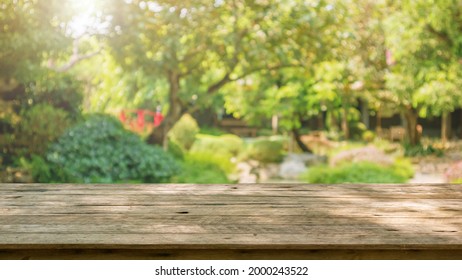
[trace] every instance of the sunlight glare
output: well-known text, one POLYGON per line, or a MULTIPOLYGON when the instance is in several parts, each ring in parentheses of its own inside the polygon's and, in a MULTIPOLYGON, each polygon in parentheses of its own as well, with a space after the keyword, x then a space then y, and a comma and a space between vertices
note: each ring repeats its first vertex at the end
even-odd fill
POLYGON ((111 21, 111 17, 103 17, 102 11, 98 9, 98 1, 90 0, 70 0, 69 8, 72 9, 75 14, 72 19, 68 24, 66 30, 69 36, 76 38, 86 35, 102 34, 106 33, 111 21))

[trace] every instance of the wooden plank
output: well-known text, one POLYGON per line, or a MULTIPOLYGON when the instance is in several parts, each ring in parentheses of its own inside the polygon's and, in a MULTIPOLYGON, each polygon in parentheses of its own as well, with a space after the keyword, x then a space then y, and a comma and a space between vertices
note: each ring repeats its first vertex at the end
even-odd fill
POLYGON ((460 226, 462 223, 460 217, 438 217, 434 218, 428 217, 415 218, 411 217, 363 217, 359 219, 353 219, 350 217, 332 216, 327 219, 321 216, 295 215, 254 216, 246 215, 209 215, 205 216, 199 215, 146 215, 142 214, 136 215, 111 215, 103 214, 101 215, 77 214, 75 215, 4 215, 0 216, 0 225, 18 225, 22 224, 31 225, 46 225, 50 224, 71 225, 115 224, 120 224, 134 226, 149 224, 180 225, 188 224, 212 225, 221 224, 226 225, 230 224, 241 225, 251 224, 272 225, 283 225, 288 226, 292 225, 339 226, 345 225, 366 226, 375 224, 402 227, 421 225, 433 226, 442 225, 460 226))
POLYGON ((322 203, 330 203, 331 200, 338 200, 350 203, 366 203, 374 202, 415 203, 423 201, 430 204, 449 203, 458 203, 462 202, 462 192, 460 197, 451 194, 429 195, 414 194, 410 195, 397 194, 392 196, 359 197, 358 195, 340 196, 316 196, 312 195, 298 196, 294 195, 290 196, 274 194, 269 194, 253 195, 255 194, 242 195, 228 194, 230 195, 216 194, 205 195, 199 194, 189 196, 174 194, 117 194, 93 194, 89 190, 90 194, 66 194, 70 198, 65 198, 63 193, 59 195, 53 194, 37 194, 17 195, 3 195, 0 199, 0 205, 5 205, 8 203, 31 203, 50 202, 71 203, 75 201, 115 203, 121 202, 172 202, 177 201, 180 203, 202 202, 231 203, 252 203, 256 204, 261 203, 322 203))
POLYGON ((111 233, 98 233, 89 235, 85 233, 50 233, 46 234, 34 233, 21 235, 7 233, 2 235, 2 242, 0 246, 0 250, 15 249, 69 249, 73 248, 90 249, 211 249, 402 249, 445 249, 462 250, 462 245, 456 235, 440 234, 428 237, 422 242, 419 235, 394 235, 380 236, 363 233, 324 232, 315 235, 311 234, 236 234, 232 233, 224 234, 145 234, 111 233))
POLYGON ((48 249, 14 249, 12 250, 0 250, 0 259, 35 260, 103 260, 111 259, 116 260, 232 260, 250 260, 254 259, 261 260, 458 260, 462 259, 462 250, 446 249, 448 250, 430 250, 422 249, 418 250, 414 249, 410 250, 388 250, 372 249, 368 250, 342 249, 318 249, 314 250, 288 249, 255 249, 251 250, 245 249, 167 249, 48 249))
POLYGON ((241 256, 237 250, 249 252, 247 256, 256 256, 264 250, 273 256, 278 256, 277 251, 308 258, 320 250, 331 257, 339 252, 356 252, 352 256, 366 257, 384 249, 391 256, 399 250, 402 257, 413 250, 421 250, 420 256, 436 254, 447 257, 443 250, 452 251, 456 256, 462 252, 462 187, 458 185, 240 185, 46 185, 42 184, 22 185, 0 184, 0 258, 9 254, 26 258, 30 255, 39 256, 57 249, 71 257, 82 250, 102 256, 109 250, 122 259, 126 251, 137 255, 146 254, 152 256, 183 256, 196 251, 197 256, 218 255, 237 258, 241 256))
POLYGON ((117 190, 121 191, 125 190, 132 191, 154 192, 161 191, 185 191, 212 190, 228 191, 239 190, 280 190, 305 191, 344 190, 372 191, 374 194, 383 191, 429 190, 433 191, 438 190, 461 191, 462 184, 372 184, 344 184, 328 185, 318 184, 314 185, 304 184, 222 184, 218 185, 200 184, 2 184, 0 186, 0 190, 38 191, 39 192, 55 190, 59 191, 68 190, 117 190))
POLYGON ((64 196, 72 196, 77 199, 92 196, 98 197, 99 196, 105 197, 110 196, 114 198, 121 197, 143 197, 147 198, 158 197, 192 197, 204 196, 211 197, 228 197, 231 199, 238 199, 242 197, 252 197, 257 199, 267 197, 288 198, 288 199, 299 198, 313 199, 324 198, 342 198, 346 199, 350 198, 375 199, 391 199, 399 201, 401 200, 422 199, 446 199, 444 200, 462 199, 462 193, 445 193, 427 192, 401 193, 397 192, 376 194, 373 196, 361 196, 361 193, 343 193, 327 192, 321 193, 295 192, 273 191, 266 191, 262 192, 256 191, 251 193, 246 191, 238 191, 224 195, 222 191, 200 191, 192 193, 188 193, 168 192, 164 191, 156 193, 121 192, 117 191, 96 191, 79 191, 79 193, 70 191, 64 192, 30 193, 2 192, 3 195, 0 201, 6 200, 25 199, 47 199, 48 197, 62 200, 64 196))
MULTIPOLYGON (((169 233, 174 234, 225 234, 231 232, 235 234, 243 234, 247 233, 262 234, 274 233, 281 234, 322 234, 334 231, 338 231, 344 234, 354 233, 361 234, 388 236, 400 236, 407 233, 413 232, 425 235, 434 235, 443 236, 461 235, 462 229, 461 225, 414 225, 412 230, 407 230, 402 226, 386 226, 377 224, 359 225, 355 224, 351 225, 296 225, 272 224, 268 225, 254 224, 210 224, 206 225, 188 224, 144 224, 135 226, 128 224, 98 224, 82 226, 82 224, 57 224, 50 223, 43 225, 0 225, 0 231, 4 234, 14 233, 18 234, 49 233, 75 234, 84 233, 95 234, 106 233, 111 234, 115 233, 120 234, 165 234, 169 233)), ((433 236, 425 236, 418 242, 425 243, 425 240, 433 240, 433 236)))
POLYGON ((123 205, 125 206, 80 206, 76 207, 58 206, 51 207, 45 206, 16 206, 0 207, 0 215, 19 215, 56 214, 124 214, 128 215, 135 214, 141 214, 170 215, 174 214, 193 215, 208 215, 212 214, 225 216, 232 215, 252 215, 257 216, 280 215, 306 215, 316 217, 343 216, 356 217, 372 217, 376 216, 391 217, 460 217, 461 213, 461 206, 443 208, 423 205, 415 208, 409 208, 397 206, 394 207, 352 206, 345 205, 343 208, 339 205, 330 207, 321 211, 316 205, 312 206, 272 206, 238 207, 233 205, 217 206, 197 206, 193 205, 181 206, 175 206, 171 205, 155 207, 135 206, 123 205))
POLYGON ((43 199, 0 200, 0 209, 22 209, 26 211, 31 208, 42 209, 49 208, 60 209, 72 207, 82 209, 93 207, 134 207, 150 209, 174 208, 180 206, 194 209, 200 207, 205 209, 216 208, 244 207, 248 209, 257 208, 265 209, 268 208, 279 208, 283 207, 290 208, 310 209, 315 210, 324 207, 331 209, 343 208, 348 205, 358 209, 366 208, 372 211, 379 211, 382 209, 401 209, 404 211, 447 211, 462 210, 462 200, 453 199, 451 200, 410 200, 394 201, 389 199, 373 200, 345 199, 334 198, 327 200, 320 199, 316 200, 306 200, 299 198, 290 199, 284 198, 272 198, 268 197, 260 199, 242 198, 244 199, 215 199, 212 197, 201 200, 180 198, 177 200, 169 198, 167 199, 156 198, 150 199, 143 198, 139 199, 113 198, 101 199, 96 199, 92 197, 85 198, 68 198, 69 201, 62 199, 53 199, 49 200, 43 199))

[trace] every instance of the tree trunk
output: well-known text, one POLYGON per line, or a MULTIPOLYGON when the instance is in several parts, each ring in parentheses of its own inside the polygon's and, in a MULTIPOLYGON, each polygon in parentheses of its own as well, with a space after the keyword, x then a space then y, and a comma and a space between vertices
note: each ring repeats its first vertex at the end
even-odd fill
POLYGON ((446 112, 445 111, 442 115, 441 124, 441 139, 444 145, 447 142, 450 137, 451 122, 450 113, 446 112))
POLYGON ((317 129, 321 131, 325 129, 324 124, 324 116, 322 112, 318 114, 317 119, 317 129))
POLYGON ((381 108, 378 108, 376 115, 377 120, 376 127, 376 131, 379 136, 382 136, 382 115, 381 108))
POLYGON ((166 150, 168 143, 168 139, 167 137, 168 133, 179 119, 183 116, 183 104, 179 96, 180 84, 180 80, 178 74, 174 72, 168 72, 169 94, 169 110, 167 114, 160 125, 152 131, 148 138, 148 143, 153 144, 162 145, 166 150))
POLYGON ((273 115, 272 118, 272 131, 273 135, 277 135, 278 134, 279 118, 277 115, 273 115))
POLYGON ((417 122, 418 116, 417 111, 413 108, 409 108, 404 112, 404 116, 406 121, 405 127, 406 133, 406 138, 410 145, 414 146, 420 143, 419 135, 417 131, 417 122))
POLYGON ((294 137, 295 140, 298 145, 303 152, 312 153, 312 150, 307 147, 303 142, 301 139, 301 136, 299 130, 295 128, 292 129, 292 130, 294 137))
POLYGON ((330 112, 329 117, 330 115, 329 130, 333 130, 338 131, 339 127, 338 120, 334 112, 334 109, 333 109, 328 112, 330 112))
POLYGON ((341 127, 344 134, 345 139, 347 139, 347 141, 350 137, 350 133, 348 123, 348 107, 346 103, 344 102, 342 102, 342 110, 341 108, 342 114, 341 127))
POLYGON ((368 102, 364 100, 361 100, 360 104, 361 106, 361 119, 363 123, 369 131, 370 127, 370 116, 368 102))

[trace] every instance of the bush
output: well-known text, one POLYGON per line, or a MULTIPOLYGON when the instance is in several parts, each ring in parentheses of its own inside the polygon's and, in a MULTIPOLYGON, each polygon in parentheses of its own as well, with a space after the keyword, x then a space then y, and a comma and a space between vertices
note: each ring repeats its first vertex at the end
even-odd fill
POLYGON ((365 124, 361 122, 357 121, 351 121, 353 122, 349 122, 350 136, 352 139, 361 140, 363 135, 367 130, 367 128, 365 124))
POLYGON ((60 180, 66 180, 76 182, 102 182, 109 183, 113 182, 137 180, 144 182, 164 182, 179 170, 174 158, 165 153, 161 148, 147 145, 136 135, 123 129, 122 124, 117 120, 111 117, 103 115, 93 115, 86 121, 74 127, 68 131, 53 144, 47 154, 47 160, 57 168, 61 168, 66 178, 56 178, 60 180))
POLYGON ((65 130, 69 127, 70 123, 67 112, 47 104, 39 104, 24 112, 24 113, 17 129, 15 132, 16 137, 16 141, 15 145, 20 149, 19 155, 22 156, 34 154, 39 155, 44 155, 48 147, 48 145, 62 135, 65 130))
POLYGON ((279 162, 283 159, 283 142, 279 140, 274 140, 267 138, 260 138, 250 143, 246 152, 246 158, 257 160, 257 161, 266 163, 279 162))
POLYGON ((178 176, 173 177, 171 182, 176 183, 185 183, 208 184, 217 184, 228 183, 230 182, 227 177, 225 172, 222 169, 222 167, 218 166, 214 160, 211 161, 207 155, 193 154, 194 155, 188 154, 186 158, 182 165, 182 169, 178 176))
POLYGON ((59 73, 52 71, 50 71, 38 81, 28 89, 29 97, 22 102, 27 102, 27 105, 32 100, 33 104, 46 104, 63 110, 67 112, 72 120, 78 120, 81 116, 81 105, 83 101, 83 83, 77 80, 71 75, 67 73, 59 73))
POLYGON ((373 142, 376 137, 375 133, 373 131, 367 130, 363 132, 362 136, 362 140, 365 142, 369 143, 373 142))
POLYGON ((228 134, 223 135, 219 136, 205 135, 199 134, 194 144, 191 149, 192 152, 200 153, 214 153, 226 155, 229 155, 229 157, 236 156, 243 150, 243 140, 236 135, 228 134))
POLYGON ((174 126, 169 133, 169 138, 173 141, 179 144, 183 149, 188 150, 191 148, 196 138, 197 133, 199 132, 199 128, 197 123, 195 119, 189 114, 185 114, 174 126))
POLYGON ((405 158, 399 158, 395 159, 394 164, 390 167, 393 169, 394 173, 399 174, 404 177, 409 179, 413 177, 415 172, 412 163, 409 159, 405 158))
POLYGON ((408 157, 414 157, 425 156, 434 155, 439 157, 444 155, 444 154, 443 150, 435 148, 432 144, 424 145, 420 144, 416 145, 411 145, 407 143, 406 142, 403 146, 405 151, 404 150, 404 155, 408 157))
POLYGON ((169 140, 168 143, 168 152, 172 155, 177 159, 182 160, 184 159, 184 151, 182 147, 179 144, 172 140, 169 140))
POLYGON ((188 161, 200 162, 207 163, 216 166, 221 170, 226 173, 229 174, 235 171, 235 164, 231 161, 231 157, 227 154, 223 154, 211 152, 195 152, 191 151, 186 157, 188 161))
POLYGON ((325 184, 346 183, 402 183, 406 182, 408 178, 399 173, 392 167, 386 167, 371 163, 366 162, 346 164, 337 167, 317 166, 310 168, 306 173, 301 176, 301 179, 311 183, 325 184))
POLYGON ((32 155, 30 159, 23 158, 19 159, 21 167, 25 169, 32 177, 35 182, 44 183, 48 183, 52 182, 61 181, 60 179, 66 178, 65 174, 61 173, 61 168, 55 168, 43 158, 37 155, 32 155))
POLYGON ((200 132, 198 133, 208 135, 218 136, 222 135, 227 134, 227 132, 222 130, 222 129, 215 127, 200 127, 200 132))

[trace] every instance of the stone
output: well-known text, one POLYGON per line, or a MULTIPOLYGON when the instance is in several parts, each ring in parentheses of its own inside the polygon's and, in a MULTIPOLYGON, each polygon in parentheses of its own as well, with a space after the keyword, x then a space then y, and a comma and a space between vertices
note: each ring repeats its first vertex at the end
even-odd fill
POLYGON ((266 164, 262 166, 261 167, 258 171, 258 175, 260 182, 279 177, 279 168, 280 170, 279 164, 266 164))
POLYGON ((289 162, 293 161, 302 162, 307 166, 311 166, 320 164, 328 162, 327 161, 327 157, 323 156, 320 156, 309 153, 303 153, 299 154, 289 153, 290 154, 286 155, 283 161, 285 162, 289 162))
POLYGON ((307 167, 327 162, 327 158, 323 156, 313 155, 315 154, 306 153, 298 154, 290 153, 284 157, 283 163, 280 166, 279 172, 279 176, 284 179, 297 179, 303 173, 307 171, 307 167))
POLYGON ((279 176, 284 179, 295 179, 299 177, 302 173, 306 172, 307 168, 305 164, 301 161, 285 161, 281 164, 279 172, 279 176))

